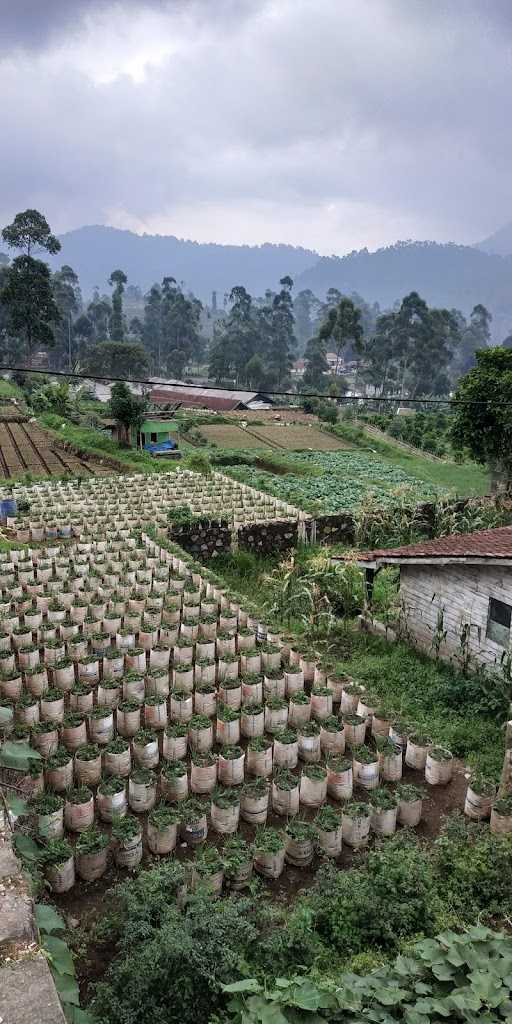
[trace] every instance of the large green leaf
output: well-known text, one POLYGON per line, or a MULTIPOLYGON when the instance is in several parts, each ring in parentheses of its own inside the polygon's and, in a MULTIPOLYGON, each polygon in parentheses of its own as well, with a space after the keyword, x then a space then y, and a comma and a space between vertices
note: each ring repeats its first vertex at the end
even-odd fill
POLYGON ((15 833, 14 840, 15 848, 22 860, 32 863, 38 862, 42 852, 32 838, 21 833, 15 833))
POLYGON ((35 909, 35 914, 37 925, 42 933, 52 934, 53 932, 64 931, 67 929, 63 918, 53 907, 48 904, 36 904, 35 909))
POLYGON ((382 1005, 389 1006, 397 1005, 408 997, 408 993, 406 989, 386 987, 379 990, 377 994, 377 999, 382 1005))
POLYGON ((319 1008, 320 1004, 320 994, 318 988, 306 978, 302 983, 293 987, 292 991, 288 994, 288 998, 291 1004, 305 1010, 313 1012, 319 1008))
POLYGON ((52 965, 59 974, 74 975, 75 971, 73 960, 70 951, 66 942, 62 939, 52 935, 47 935, 44 940, 44 948, 50 955, 52 965))
POLYGON ((55 971, 52 972, 55 984, 59 997, 63 1003, 70 1003, 79 1007, 79 992, 77 983, 74 977, 67 974, 62 974, 55 971))
POLYGON ((41 760, 41 755, 27 743, 16 743, 6 740, 0 748, 0 765, 4 767, 11 768, 21 771, 27 771, 30 760, 41 760))
POLYGON ((223 991, 229 993, 241 993, 243 992, 258 993, 262 991, 262 987, 256 979, 241 979, 243 980, 222 986, 223 991))
POLYGON ((433 963, 431 967, 432 974, 440 981, 449 981, 453 979, 455 972, 452 966, 446 962, 441 962, 437 963, 433 963))

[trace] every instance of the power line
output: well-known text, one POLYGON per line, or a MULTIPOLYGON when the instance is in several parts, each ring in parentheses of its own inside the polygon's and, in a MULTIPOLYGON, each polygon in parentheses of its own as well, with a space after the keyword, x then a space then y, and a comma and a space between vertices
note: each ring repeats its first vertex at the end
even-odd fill
MULTIPOLYGON (((189 383, 160 383, 153 380, 127 377, 105 376, 94 374, 83 374, 74 372, 5 365, 0 365, 0 372, 6 371, 31 374, 39 374, 45 376, 59 376, 87 381, 93 380, 108 383, 117 382, 146 385, 155 390, 168 388, 189 389, 195 389, 203 391, 222 391, 230 393, 239 393, 248 389, 189 383)), ((423 405, 466 405, 502 407, 512 407, 512 402, 495 402, 491 399, 487 400, 464 400, 448 398, 444 399, 410 398, 399 395, 393 396, 354 396, 343 395, 334 397, 335 402, 349 404, 353 402, 378 402, 423 405)), ((324 400, 333 397, 323 393, 287 391, 282 391, 263 389, 260 393, 264 395, 282 397, 291 397, 297 400, 305 398, 313 398, 324 400)))

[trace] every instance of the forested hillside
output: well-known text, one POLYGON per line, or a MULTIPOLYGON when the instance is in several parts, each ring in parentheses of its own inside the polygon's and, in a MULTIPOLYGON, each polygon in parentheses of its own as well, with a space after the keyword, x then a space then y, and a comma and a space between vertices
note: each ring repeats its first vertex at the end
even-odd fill
POLYGON ((170 236, 142 235, 103 226, 89 226, 68 232, 60 237, 62 249, 53 266, 54 270, 63 263, 73 267, 78 275, 84 296, 90 298, 96 285, 103 292, 114 265, 123 267, 129 281, 146 292, 154 282, 171 275, 204 302, 211 299, 212 291, 216 291, 221 306, 225 292, 229 292, 235 283, 243 284, 254 294, 263 295, 269 284, 289 273, 293 278, 318 260, 318 253, 288 245, 236 246, 213 244, 202 244, 170 236))
POLYGON ((309 289, 317 295, 324 296, 329 288, 335 287, 344 293, 358 292, 369 302, 377 301, 382 308, 389 308, 401 297, 411 291, 418 291, 428 303, 440 307, 460 309, 466 316, 477 301, 486 306, 493 314, 493 336, 497 341, 509 334, 512 323, 512 257, 503 257, 483 252, 476 248, 431 242, 400 242, 372 253, 365 249, 340 258, 336 257, 322 258, 313 266, 304 271, 295 281, 296 289, 309 289))

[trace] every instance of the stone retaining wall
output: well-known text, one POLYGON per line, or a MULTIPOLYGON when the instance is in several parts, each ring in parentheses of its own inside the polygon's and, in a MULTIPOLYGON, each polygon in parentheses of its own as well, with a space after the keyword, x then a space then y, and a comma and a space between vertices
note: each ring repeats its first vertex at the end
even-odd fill
POLYGON ((192 555, 199 561, 208 562, 220 554, 229 553, 232 548, 232 534, 227 520, 205 520, 199 519, 192 524, 172 525, 169 530, 169 538, 192 555))
POLYGON ((238 529, 238 548, 250 550, 260 555, 266 555, 287 550, 298 545, 298 538, 299 526, 298 522, 282 520, 275 520, 267 522, 251 524, 243 526, 238 529))

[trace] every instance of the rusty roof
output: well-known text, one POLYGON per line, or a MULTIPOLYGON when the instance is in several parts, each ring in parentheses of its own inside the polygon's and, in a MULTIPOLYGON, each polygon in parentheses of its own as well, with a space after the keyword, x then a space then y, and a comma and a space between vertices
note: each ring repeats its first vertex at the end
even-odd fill
POLYGON ((409 560, 466 559, 512 559, 512 525, 493 529, 487 529, 465 534, 456 534, 395 548, 381 549, 358 553, 357 558, 358 562, 367 563, 391 560, 395 562, 405 562, 409 560))
POLYGON ((240 399, 234 399, 225 397, 209 396, 188 392, 175 391, 171 389, 153 389, 150 394, 150 401, 156 405, 165 405, 178 403, 185 408, 200 408, 209 409, 213 411, 232 411, 240 407, 241 403, 240 399))

